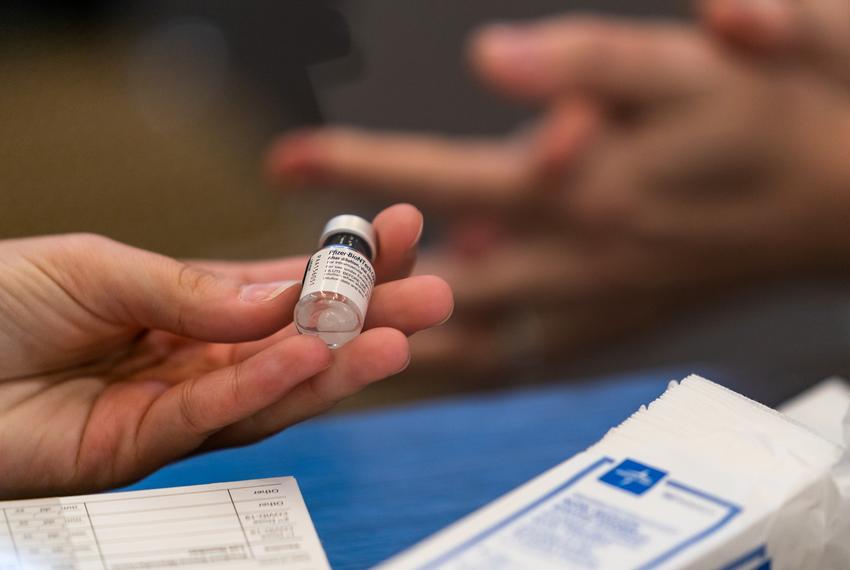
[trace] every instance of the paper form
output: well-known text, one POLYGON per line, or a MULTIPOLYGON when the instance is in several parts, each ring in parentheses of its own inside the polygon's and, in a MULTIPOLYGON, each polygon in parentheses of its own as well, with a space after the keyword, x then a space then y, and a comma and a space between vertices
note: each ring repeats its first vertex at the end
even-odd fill
POLYGON ((0 570, 153 570, 161 568, 200 569, 245 569, 326 570, 329 566, 294 477, 279 478, 118 493, 0 502, 0 570))

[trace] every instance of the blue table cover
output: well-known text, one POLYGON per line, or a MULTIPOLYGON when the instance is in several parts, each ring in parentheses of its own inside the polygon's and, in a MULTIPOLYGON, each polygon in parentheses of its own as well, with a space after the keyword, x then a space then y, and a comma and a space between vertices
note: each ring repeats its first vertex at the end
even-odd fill
POLYGON ((662 393, 670 379, 685 377, 683 372, 657 371, 581 383, 561 384, 421 403, 397 408, 313 419, 255 445, 197 456, 165 468, 129 488, 143 489, 291 475, 296 476, 333 569, 365 569, 390 557, 594 443, 610 428, 662 393))

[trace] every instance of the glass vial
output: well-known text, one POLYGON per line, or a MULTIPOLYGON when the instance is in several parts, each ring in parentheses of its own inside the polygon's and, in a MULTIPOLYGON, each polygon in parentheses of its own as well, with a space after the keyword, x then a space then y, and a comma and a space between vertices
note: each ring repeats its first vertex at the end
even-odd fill
POLYGON ((310 259, 305 272, 300 300, 295 307, 294 320, 297 330, 302 334, 318 336, 332 349, 338 348, 360 334, 375 281, 375 272, 372 265, 376 252, 376 236, 372 225, 362 218, 352 215, 341 215, 333 218, 326 224, 319 242, 319 249, 310 259))

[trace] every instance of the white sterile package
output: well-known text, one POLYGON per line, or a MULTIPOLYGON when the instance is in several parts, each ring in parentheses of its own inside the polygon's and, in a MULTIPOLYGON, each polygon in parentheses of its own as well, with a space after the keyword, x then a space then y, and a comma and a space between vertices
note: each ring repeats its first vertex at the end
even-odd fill
POLYGON ((703 378, 692 376, 671 385, 663 395, 608 432, 600 442, 384 564, 383 569, 433 568, 466 570, 599 568, 624 569, 672 568, 740 570, 788 569, 850 569, 850 465, 843 448, 777 412, 703 378))
POLYGON ((840 378, 834 377, 822 381, 781 405, 777 408, 782 414, 802 424, 831 441, 839 443, 847 441, 844 436, 844 429, 843 424, 850 406, 850 383, 840 378))

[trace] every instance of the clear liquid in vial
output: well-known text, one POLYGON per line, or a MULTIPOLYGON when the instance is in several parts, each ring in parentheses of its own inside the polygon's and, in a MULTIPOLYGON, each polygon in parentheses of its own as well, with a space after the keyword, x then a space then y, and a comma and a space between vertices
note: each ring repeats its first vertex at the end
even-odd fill
POLYGON ((294 318, 297 329, 302 334, 317 336, 323 340, 331 349, 339 348, 360 334, 364 323, 364 319, 354 302, 345 296, 335 292, 319 291, 303 297, 296 306, 294 318))

